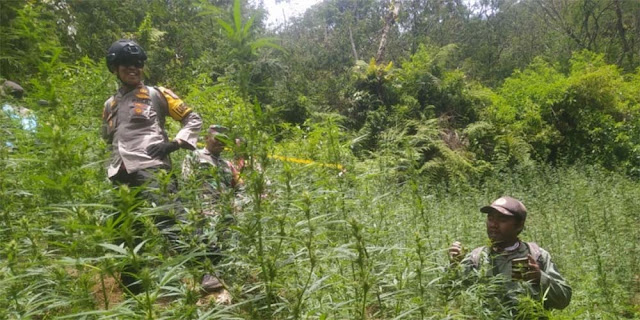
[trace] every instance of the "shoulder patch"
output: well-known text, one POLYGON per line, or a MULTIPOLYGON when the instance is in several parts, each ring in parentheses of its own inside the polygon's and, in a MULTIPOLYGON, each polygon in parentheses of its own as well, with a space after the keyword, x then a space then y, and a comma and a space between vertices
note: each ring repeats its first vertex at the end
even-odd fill
POLYGON ((183 103, 179 104, 174 110, 175 113, 181 117, 183 117, 187 114, 190 109, 183 103))
POLYGON ((170 90, 163 87, 158 87, 158 89, 163 95, 166 99, 168 104, 168 108, 169 114, 174 120, 180 121, 191 112, 191 108, 190 108, 174 93, 170 90))

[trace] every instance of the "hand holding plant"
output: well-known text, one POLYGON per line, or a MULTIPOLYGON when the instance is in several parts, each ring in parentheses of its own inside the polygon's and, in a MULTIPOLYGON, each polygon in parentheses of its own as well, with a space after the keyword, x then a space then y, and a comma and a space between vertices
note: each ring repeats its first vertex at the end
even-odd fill
POLYGON ((531 254, 529 254, 523 264, 519 264, 516 266, 516 262, 514 259, 512 278, 517 280, 521 280, 530 281, 534 283, 539 284, 540 283, 541 275, 540 267, 536 261, 531 254), (517 267, 518 269, 516 272, 517 267))
POLYGON ((461 242, 458 241, 454 241, 451 245, 448 250, 449 259, 451 263, 459 263, 464 257, 463 250, 461 242))

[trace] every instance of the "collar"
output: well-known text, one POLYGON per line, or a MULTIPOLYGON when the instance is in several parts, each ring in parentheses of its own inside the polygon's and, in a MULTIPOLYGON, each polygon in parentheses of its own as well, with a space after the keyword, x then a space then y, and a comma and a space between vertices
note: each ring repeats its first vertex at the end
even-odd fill
POLYGON ((514 251, 519 248, 520 244, 520 241, 518 241, 513 245, 504 249, 504 251, 509 252, 514 251))
POLYGON ((202 150, 203 155, 210 157, 212 160, 216 161, 220 160, 220 156, 214 156, 206 147, 202 149, 202 150))
POLYGON ((141 90, 140 89, 145 87, 144 83, 142 81, 135 87, 137 88, 130 89, 127 87, 123 85, 121 85, 118 91, 119 92, 121 96, 123 96, 130 92, 137 90, 141 90))
POLYGON ((499 250, 499 248, 493 247, 490 249, 494 252, 507 254, 511 253, 515 251, 520 247, 520 242, 522 242, 518 239, 515 244, 512 245, 501 250, 499 250))

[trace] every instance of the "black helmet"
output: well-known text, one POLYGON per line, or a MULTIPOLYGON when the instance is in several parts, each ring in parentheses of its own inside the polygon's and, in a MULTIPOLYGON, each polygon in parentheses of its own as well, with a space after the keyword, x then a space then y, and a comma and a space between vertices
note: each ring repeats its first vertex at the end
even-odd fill
POLYGON ((113 72, 113 68, 123 62, 138 61, 146 61, 147 57, 145 52, 142 47, 138 45, 135 41, 126 39, 120 39, 112 44, 108 50, 106 57, 106 61, 109 71, 113 72))

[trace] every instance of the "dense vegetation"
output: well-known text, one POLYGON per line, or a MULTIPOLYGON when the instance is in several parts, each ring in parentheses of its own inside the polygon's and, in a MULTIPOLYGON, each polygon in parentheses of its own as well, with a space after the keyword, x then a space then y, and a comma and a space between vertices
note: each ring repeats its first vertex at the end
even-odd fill
MULTIPOLYGON (((567 310, 544 312, 539 301, 522 301, 521 312, 532 317, 607 319, 640 317, 640 93, 638 2, 613 0, 547 1, 421 1, 325 0, 272 31, 264 26, 265 10, 258 5, 224 0, 50 1, 0 0, 0 78, 17 81, 27 89, 23 101, 2 95, 0 103, 29 107, 38 119, 36 132, 23 130, 20 121, 0 111, 0 318, 175 318, 464 319, 495 319, 508 312, 495 299, 499 289, 490 282, 464 286, 447 265, 445 249, 455 239, 472 248, 486 242, 483 218, 477 209, 504 193, 521 198, 531 211, 523 237, 549 250, 575 292, 567 310), (106 145, 99 137, 101 105, 119 85, 103 64, 105 49, 119 37, 133 37, 148 50, 147 83, 171 87, 202 115, 206 124, 223 124, 247 140, 245 153, 262 168, 245 174, 247 204, 240 210, 220 266, 193 263, 204 252, 194 228, 202 222, 190 184, 183 182, 180 195, 192 218, 183 227, 184 254, 171 253, 150 218, 162 209, 138 201, 135 189, 113 189, 105 176, 106 145), (205 271, 220 270, 234 299, 222 306, 202 299, 195 285, 205 271), (142 263, 146 295, 126 296, 114 282, 123 264, 142 263), (116 212, 148 226, 142 247, 133 251, 114 242, 130 231, 113 223, 116 212), (306 165, 290 159, 312 160, 306 165)), ((185 151, 173 154, 174 164, 180 164, 185 151)), ((169 123, 169 131, 175 133, 179 124, 169 123)))

